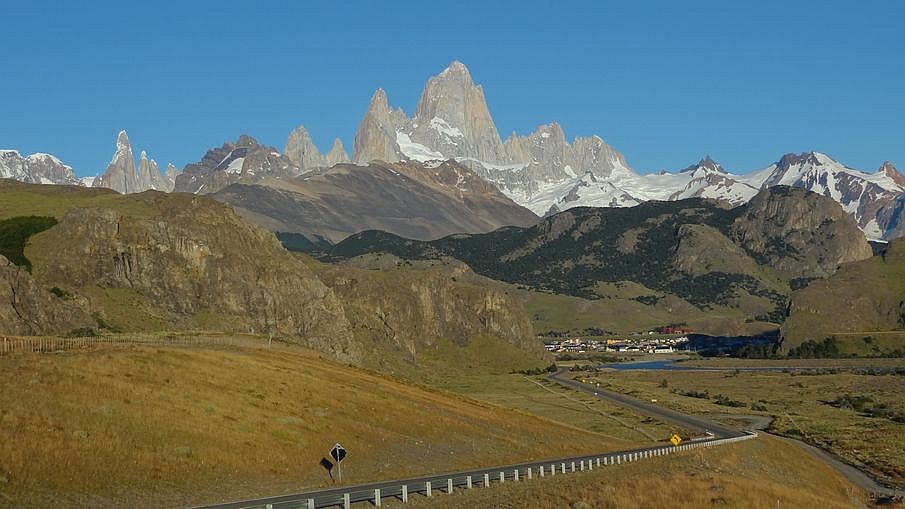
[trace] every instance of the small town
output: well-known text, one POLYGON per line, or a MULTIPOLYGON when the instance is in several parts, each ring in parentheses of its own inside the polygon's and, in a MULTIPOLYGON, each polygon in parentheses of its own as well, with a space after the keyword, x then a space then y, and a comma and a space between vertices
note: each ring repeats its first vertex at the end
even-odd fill
POLYGON ((677 335, 665 337, 661 334, 654 338, 648 337, 659 333, 651 331, 643 335, 635 336, 629 339, 623 338, 594 339, 584 338, 557 338, 546 340, 545 347, 550 353, 574 353, 607 352, 642 353, 666 354, 687 349, 686 345, 689 341, 688 335, 677 335))

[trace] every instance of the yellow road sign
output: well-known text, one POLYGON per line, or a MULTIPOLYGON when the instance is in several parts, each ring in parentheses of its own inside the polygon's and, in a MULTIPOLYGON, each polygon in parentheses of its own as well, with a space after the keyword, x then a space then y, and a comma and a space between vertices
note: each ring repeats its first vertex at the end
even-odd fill
POLYGON ((673 434, 670 439, 670 441, 674 446, 678 446, 681 443, 682 439, 678 434, 673 434))

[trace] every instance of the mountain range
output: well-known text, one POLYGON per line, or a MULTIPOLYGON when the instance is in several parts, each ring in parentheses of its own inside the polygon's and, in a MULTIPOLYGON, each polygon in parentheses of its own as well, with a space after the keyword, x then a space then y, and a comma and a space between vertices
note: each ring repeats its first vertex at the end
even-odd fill
MULTIPOLYGON (((630 299, 651 306, 667 305, 676 323, 701 309, 735 322, 782 322, 785 317, 789 296, 793 290, 834 274, 840 265, 869 258, 873 252, 852 218, 832 199, 805 190, 784 186, 776 186, 762 190, 746 204, 734 208, 722 201, 700 198, 647 202, 631 208, 600 208, 576 207, 547 218, 528 228, 511 227, 480 235, 454 235, 428 242, 406 239, 376 230, 359 233, 325 250, 326 259, 348 259, 378 253, 387 253, 408 260, 453 258, 462 261, 478 274, 536 291, 594 299, 615 299, 612 290, 631 283, 637 290, 630 299)), ((727 331, 726 324, 715 324, 709 332, 727 331)))
MULTIPOLYGON (((376 163, 406 163, 408 169, 420 165, 425 172, 453 161, 497 188, 505 197, 541 217, 579 206, 627 207, 654 200, 665 201, 696 197, 724 200, 733 205, 745 203, 765 187, 788 185, 813 191, 838 201, 869 239, 888 240, 905 235, 905 177, 888 161, 874 173, 853 169, 818 151, 784 155, 762 169, 744 174, 731 173, 708 156, 680 171, 641 174, 632 169, 624 156, 598 136, 578 137, 569 141, 559 123, 543 124, 526 137, 513 133, 503 141, 499 135, 480 85, 476 84, 466 66, 456 60, 436 76, 428 79, 412 117, 399 108, 392 108, 383 89, 375 91, 354 136, 351 156, 338 138, 329 152, 321 154, 303 125, 292 130, 282 151, 260 144, 248 135, 208 151, 198 163, 187 164, 181 173, 170 165, 163 173, 144 153, 136 167, 125 131, 118 134, 116 151, 104 174, 92 179, 77 179, 71 169, 52 156, 37 154, 23 158, 14 151, 0 152, 0 177, 31 182, 102 186, 128 193, 152 189, 214 195, 234 184, 252 185, 244 189, 259 194, 262 186, 286 190, 273 182, 316 173, 323 179, 323 170, 343 165, 339 172, 351 172, 353 165, 362 168, 386 167, 376 163)), ((297 192, 285 210, 275 210, 267 217, 256 215, 262 223, 315 238, 323 232, 306 231, 305 222, 286 221, 312 205, 297 192)), ((393 231, 392 221, 385 224, 389 232, 418 237, 456 231, 461 220, 445 222, 434 232, 393 231)), ((381 225, 363 221, 357 225, 345 218, 341 223, 322 225, 342 235, 381 225)), ((399 217, 424 217, 426 210, 402 206, 399 217)), ((233 203, 249 201, 235 188, 221 195, 233 203)), ((486 223, 486 229, 508 224, 503 219, 486 223)), ((348 190, 336 188, 335 197, 342 197, 348 190)), ((395 187, 405 188, 401 172, 395 187)), ((373 189, 369 196, 379 196, 381 189, 373 189)))

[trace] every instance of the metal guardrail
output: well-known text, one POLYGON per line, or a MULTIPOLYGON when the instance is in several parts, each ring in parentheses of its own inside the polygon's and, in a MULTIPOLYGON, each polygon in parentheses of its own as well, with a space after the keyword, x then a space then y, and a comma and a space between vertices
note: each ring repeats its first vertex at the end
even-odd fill
POLYGON ((394 498, 404 503, 414 494, 430 497, 437 493, 452 493, 456 488, 473 489, 478 487, 489 488, 495 484, 533 479, 539 477, 548 477, 609 467, 698 449, 730 444, 758 437, 757 432, 745 432, 737 436, 697 440, 675 446, 659 446, 591 455, 563 458, 451 473, 314 491, 289 495, 205 506, 197 509, 314 509, 328 507, 341 507, 348 509, 352 503, 367 502, 379 508, 387 498, 394 498))

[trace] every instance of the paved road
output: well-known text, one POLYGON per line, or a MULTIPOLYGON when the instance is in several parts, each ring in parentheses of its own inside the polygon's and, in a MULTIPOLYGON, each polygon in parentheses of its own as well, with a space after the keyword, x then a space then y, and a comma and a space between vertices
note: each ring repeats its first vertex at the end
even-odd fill
MULTIPOLYGON (((501 483, 501 472, 505 481, 515 480, 516 476, 523 479, 527 477, 530 468, 533 476, 538 476, 543 466, 547 477, 551 474, 551 469, 555 467, 559 476, 574 469, 581 470, 582 462, 588 468, 596 468, 598 460, 601 465, 624 462, 625 458, 636 454, 640 457, 674 453, 673 445, 658 445, 648 447, 591 455, 552 459, 457 472, 453 472, 398 480, 319 490, 273 497, 204 506, 204 509, 240 509, 272 505, 273 509, 307 508, 306 501, 313 498, 315 507, 342 506, 344 494, 349 494, 351 502, 373 500, 375 489, 380 489, 382 497, 402 497, 402 486, 406 487, 408 494, 426 493, 428 481, 433 492, 446 492, 450 478, 455 488, 467 486, 469 475, 473 486, 483 486, 484 474, 488 474, 490 483, 501 483)), ((749 434, 703 418, 691 416, 643 402, 631 397, 607 391, 593 389, 564 377, 564 370, 547 377, 560 384, 610 400, 656 418, 672 422, 684 428, 696 430, 708 435, 684 443, 700 444, 725 439, 748 438, 749 434)))
POLYGON ((690 429, 696 430, 704 433, 708 432, 719 438, 726 438, 744 436, 744 432, 702 417, 688 415, 643 401, 633 397, 580 383, 566 377, 567 370, 563 369, 556 373, 546 376, 549 380, 579 391, 584 392, 629 408, 643 414, 690 429))
MULTIPOLYGON (((632 397, 583 384, 567 378, 565 369, 546 377, 550 380, 566 386, 616 403, 653 417, 694 429, 702 430, 706 429, 722 437, 737 436, 743 432, 713 422, 707 419, 683 414, 641 401, 632 397)), ((778 435, 770 434, 789 443, 793 443, 834 469, 855 485, 872 494, 888 497, 904 497, 905 491, 881 485, 867 474, 828 452, 799 440, 778 435)), ((728 414, 720 417, 736 418, 750 421, 750 429, 765 429, 772 423, 772 418, 760 415, 736 414, 728 414)))
MULTIPOLYGON (((560 475, 577 471, 594 469, 608 465, 626 462, 628 457, 637 454, 637 458, 631 461, 677 452, 671 444, 640 448, 600 454, 553 459, 500 466, 489 468, 447 473, 374 483, 311 491, 286 495, 211 505, 196 509, 235 509, 262 508, 270 505, 275 509, 308 509, 307 500, 312 499, 316 508, 342 506, 344 502, 343 495, 349 494, 350 502, 374 501, 375 489, 380 489, 382 498, 392 497, 401 498, 403 485, 409 495, 426 494, 428 481, 433 493, 446 493, 450 479, 455 490, 467 486, 469 475, 475 488, 484 486, 484 474, 488 475, 489 484, 525 479, 531 474, 536 477, 541 476, 541 467, 545 468, 543 476, 560 475)), ((693 442, 698 446, 715 441, 714 437, 693 442)))

